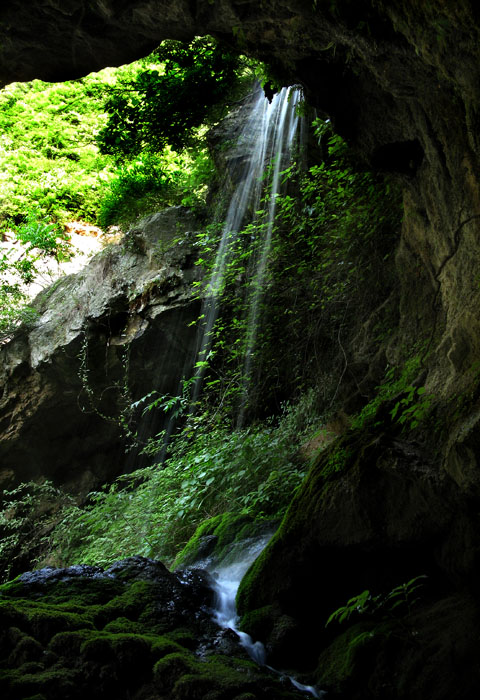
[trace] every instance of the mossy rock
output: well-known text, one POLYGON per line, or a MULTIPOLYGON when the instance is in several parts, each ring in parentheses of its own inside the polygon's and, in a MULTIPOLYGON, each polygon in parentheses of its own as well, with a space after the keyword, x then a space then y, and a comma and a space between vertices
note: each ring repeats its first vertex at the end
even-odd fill
POLYGON ((82 629, 82 630, 62 632, 56 634, 52 637, 47 646, 47 649, 58 656, 67 657, 73 657, 79 655, 81 648, 85 641, 91 639, 92 635, 96 634, 95 630, 87 629, 82 629))
POLYGON ((236 643, 241 656, 242 650, 233 632, 234 644, 231 658, 224 655, 218 644, 219 627, 212 621, 210 608, 211 590, 208 586, 208 577, 201 572, 169 573, 147 561, 144 570, 153 572, 154 580, 138 580, 142 562, 137 561, 129 569, 133 581, 124 576, 119 586, 105 577, 99 580, 95 578, 72 579, 72 600, 66 595, 70 581, 50 580, 48 571, 45 586, 41 574, 28 576, 32 586, 3 588, 0 603, 0 616, 4 625, 0 630, 0 684, 2 700, 23 700, 28 697, 42 696, 47 700, 82 700, 86 697, 96 700, 112 697, 123 700, 133 697, 166 697, 177 700, 231 700, 239 696, 264 700, 299 697, 296 693, 286 692, 276 677, 272 678, 250 661, 235 657, 236 643), (29 590, 32 595, 31 600, 24 597, 29 590))
POLYGON ((194 658, 190 654, 183 652, 173 652, 162 657, 153 667, 153 672, 155 687, 164 692, 168 692, 172 691, 177 679, 187 674, 195 673, 196 665, 194 658))
POLYGON ((114 633, 134 633, 141 634, 144 629, 143 625, 138 622, 129 619, 123 616, 113 619, 105 625, 103 629, 105 632, 114 633))
POLYGON ((24 613, 26 620, 26 629, 31 632, 32 636, 42 643, 47 643, 57 632, 85 629, 93 629, 93 624, 88 613, 83 615, 77 613, 67 612, 54 606, 50 606, 42 602, 32 602, 23 600, 19 602, 19 610, 24 613))
POLYGON ((367 661, 368 655, 374 651, 378 651, 378 642, 387 635, 389 630, 387 625, 380 626, 373 623, 360 623, 351 627, 339 636, 321 653, 315 674, 317 681, 323 688, 335 693, 348 693, 356 686, 364 686, 362 670, 370 666, 367 661))
POLYGON ((403 443, 386 433, 376 434, 367 429, 348 432, 319 456, 293 500, 276 534, 244 576, 237 597, 237 606, 244 629, 261 632, 260 638, 273 653, 283 657, 284 639, 276 634, 278 622, 285 617, 295 620, 298 629, 293 630, 288 643, 292 648, 291 663, 298 668, 314 668, 320 653, 331 641, 331 631, 324 628, 329 615, 365 589, 386 594, 400 584, 425 574, 448 591, 454 579, 476 580, 478 563, 475 553, 480 551, 480 534, 472 519, 469 505, 451 482, 437 479, 434 467, 419 446, 403 443))
POLYGON ((266 639, 272 631, 274 621, 278 615, 278 612, 273 605, 270 605, 248 612, 241 618, 240 627, 241 630, 247 633, 254 639, 266 639))
POLYGON ((78 697, 77 688, 77 681, 76 674, 69 669, 49 669, 33 673, 25 672, 24 668, 20 667, 19 669, 13 672, 10 681, 10 693, 5 697, 20 700, 30 695, 37 694, 45 695, 49 700, 62 700, 66 697, 70 697, 74 698, 78 697))
POLYGON ((235 558, 235 545, 240 544, 251 538, 260 537, 274 531, 278 525, 278 521, 255 519, 248 515, 236 514, 227 512, 213 517, 202 523, 175 559, 174 566, 177 568, 189 566, 200 560, 208 559, 216 563, 228 563, 229 556, 235 558))
POLYGON ((42 658, 44 650, 41 644, 32 637, 25 634, 23 634, 11 653, 8 658, 8 665, 12 667, 19 666, 25 663, 38 661, 42 658))
POLYGON ((263 674, 253 662, 236 658, 221 656, 200 658, 185 654, 174 653, 166 656, 154 666, 154 685, 162 694, 166 692, 171 700, 230 700, 249 699, 276 700, 297 698, 302 696, 284 687, 277 677, 263 674))

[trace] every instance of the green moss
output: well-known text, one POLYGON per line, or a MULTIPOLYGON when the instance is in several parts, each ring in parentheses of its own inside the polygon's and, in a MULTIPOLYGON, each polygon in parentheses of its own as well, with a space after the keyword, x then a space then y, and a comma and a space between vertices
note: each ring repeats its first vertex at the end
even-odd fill
POLYGON ((358 683, 358 678, 361 677, 365 659, 373 645, 377 647, 379 635, 387 635, 387 625, 379 626, 372 623, 360 623, 351 627, 345 632, 336 638, 332 644, 320 655, 316 673, 317 681, 329 689, 338 692, 344 692, 354 680, 358 683))
POLYGON ((10 602, 5 602, 0 600, 0 630, 6 629, 12 627, 24 628, 27 624, 27 619, 26 615, 10 602))
POLYGON ((85 584, 85 579, 79 579, 66 582, 60 581, 48 586, 46 590, 42 591, 41 600, 46 603, 55 605, 67 611, 78 612, 86 607, 101 606, 105 604, 115 596, 121 594, 124 590, 125 586, 122 582, 115 579, 102 579, 98 580, 92 579, 88 579, 88 585, 85 584))
POLYGON ((79 654, 81 647, 85 641, 91 638, 92 634, 96 634, 94 630, 86 629, 69 632, 61 632, 54 635, 50 641, 47 648, 51 651, 61 656, 73 656, 79 654))
POLYGON ((140 674, 150 665, 150 658, 151 640, 139 635, 119 634, 111 635, 104 633, 99 633, 84 641, 80 648, 80 653, 83 659, 102 665, 109 665, 115 667, 117 674, 129 677, 133 668, 140 674))
POLYGON ((122 586, 122 593, 116 596, 107 603, 99 610, 95 621, 98 626, 103 626, 109 622, 120 617, 124 617, 130 620, 136 621, 150 601, 155 602, 155 594, 158 589, 158 585, 150 581, 136 581, 129 586, 122 586))
POLYGON ((8 658, 9 665, 16 666, 22 665, 24 663, 41 659, 43 652, 43 648, 38 641, 25 634, 21 634, 20 638, 8 658))
POLYGON ((194 673, 197 665, 192 655, 186 652, 175 652, 166 655, 154 664, 153 671, 154 681, 157 688, 162 691, 170 691, 173 687, 177 679, 183 675, 194 673))
POLYGON ((114 619, 106 624, 104 628, 104 632, 115 633, 136 633, 140 634, 144 630, 144 626, 137 622, 130 620, 123 616, 114 619))
POLYGON ((195 648, 197 642, 195 637, 189 629, 183 628, 178 628, 168 633, 168 639, 174 642, 187 649, 191 649, 195 648))
POLYGON ((176 653, 182 653, 186 650, 181 644, 170 638, 170 636, 159 636, 152 642, 151 649, 152 655, 157 659, 161 659, 169 654, 176 653))
POLYGON ((246 613, 242 618, 240 624, 240 629, 246 632, 255 639, 265 639, 271 631, 273 626, 273 621, 275 617, 276 613, 275 609, 273 605, 268 605, 258 609, 246 613))
MULTIPOLYGON (((224 700, 228 698, 273 697, 278 698, 287 697, 278 681, 264 676, 252 662, 213 654, 200 658, 194 653, 199 643, 193 627, 171 629, 172 622, 157 603, 166 593, 161 582, 135 581, 130 585, 123 583, 120 591, 107 585, 106 593, 96 586, 92 595, 87 592, 71 601, 66 599, 63 585, 57 595, 54 584, 47 592, 50 603, 40 600, 27 600, 17 597, 0 603, 4 625, 0 630, 0 685, 6 700, 22 700, 30 696, 43 696, 49 700, 80 700, 92 690, 95 697, 132 697, 141 689, 153 686, 159 695, 177 700, 224 700)), ((86 579, 83 583, 86 589, 92 582, 86 579)), ((216 525, 226 523, 220 518, 216 525)))
MULTIPOLYGON (((329 520, 337 510, 336 503, 357 488, 360 479, 370 464, 375 464, 381 436, 375 435, 367 429, 349 431, 316 457, 306 478, 291 503, 280 526, 268 545, 248 570, 241 582, 237 596, 237 606, 245 631, 259 630, 258 638, 265 640, 272 634, 278 620, 283 613, 298 615, 299 608, 306 617, 309 611, 303 606, 302 592, 310 596, 314 595, 313 590, 305 592, 305 587, 297 590, 298 602, 292 603, 292 590, 299 587, 303 575, 300 570, 307 571, 311 565, 310 556, 305 550, 315 538, 315 529, 319 523, 327 522, 329 527, 336 528, 336 523, 329 520)), ((320 596, 318 606, 322 605, 320 596)), ((340 529, 345 524, 339 523, 340 529)))
POLYGON ((156 687, 160 690, 170 692, 172 698, 197 700, 220 700, 220 698, 233 697, 233 693, 248 690, 248 686, 259 680, 256 676, 256 665, 249 661, 224 657, 217 657, 200 660, 192 656, 185 654, 174 653, 168 655, 159 661, 154 668, 154 675, 156 687))
POLYGON ((27 694, 41 693, 45 693, 47 697, 53 699, 65 697, 77 697, 75 676, 70 669, 52 669, 46 670, 36 673, 27 673, 21 668, 13 672, 10 679, 10 685, 14 697, 21 698, 27 697, 27 694))
POLYGON ((82 615, 75 613, 67 612, 54 606, 39 602, 27 601, 23 600, 19 602, 19 611, 24 614, 28 622, 28 627, 31 631, 33 636, 41 642, 46 642, 58 632, 88 628, 93 628, 93 624, 88 615, 82 615))
POLYGON ((12 580, 6 583, 0 585, 0 599, 6 597, 22 597, 25 591, 25 587, 23 583, 17 579, 12 580))
POLYGON ((213 517, 207 520, 200 525, 185 546, 177 556, 174 563, 175 567, 188 566, 206 555, 218 561, 222 561, 227 557, 232 546, 237 542, 241 542, 251 537, 257 536, 268 529, 272 529, 276 526, 272 521, 256 520, 248 515, 240 515, 227 512, 213 517), (206 537, 214 537, 215 540, 206 552, 202 552, 206 537))
POLYGON ((325 479, 334 474, 339 474, 347 469, 352 452, 340 445, 335 445, 331 451, 330 450, 323 461, 322 468, 320 473, 321 477, 325 479))

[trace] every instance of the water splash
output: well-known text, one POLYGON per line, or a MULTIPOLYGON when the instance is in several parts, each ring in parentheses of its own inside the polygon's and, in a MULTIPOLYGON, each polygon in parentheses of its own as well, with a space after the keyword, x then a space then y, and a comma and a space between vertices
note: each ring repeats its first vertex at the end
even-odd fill
POLYGON ((254 642, 250 635, 238 629, 239 618, 237 614, 235 600, 239 585, 250 564, 254 561, 264 548, 272 535, 263 538, 253 539, 242 543, 242 558, 234 563, 212 570, 215 577, 215 598, 214 619, 221 628, 233 630, 238 636, 242 645, 257 664, 264 665, 266 661, 266 653, 264 645, 260 641, 254 642))

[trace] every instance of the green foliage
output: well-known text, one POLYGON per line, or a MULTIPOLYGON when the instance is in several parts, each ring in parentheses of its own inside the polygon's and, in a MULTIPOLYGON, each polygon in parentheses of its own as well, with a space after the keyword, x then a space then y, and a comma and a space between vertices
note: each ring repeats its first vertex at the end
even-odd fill
POLYGON ((98 221, 103 228, 113 224, 129 225, 137 218, 169 206, 181 204, 192 207, 202 206, 205 202, 207 184, 214 176, 214 168, 206 148, 198 146, 189 152, 177 153, 166 147, 161 154, 143 153, 134 160, 126 163, 118 168, 105 190, 99 206, 98 221))
MULTIPOLYGON (((61 512, 59 525, 43 539, 42 546, 46 560, 59 564, 86 563, 103 565, 122 557, 135 554, 173 559, 202 521, 215 515, 227 512, 234 516, 247 515, 252 519, 277 519, 282 515, 305 474, 304 465, 297 459, 298 431, 292 432, 292 424, 299 426, 299 421, 291 417, 295 410, 292 406, 277 425, 267 424, 232 432, 227 428, 199 423, 193 434, 191 427, 173 440, 170 451, 165 461, 120 477, 111 485, 91 494, 84 508, 68 502, 61 512)), ((161 438, 158 445, 150 445, 151 454, 158 453, 164 443, 161 438)))
POLYGON ((165 170, 161 158, 149 155, 140 157, 134 162, 128 163, 121 167, 110 182, 107 190, 101 202, 98 220, 100 225, 105 228, 110 225, 124 220, 131 221, 149 209, 159 209, 171 203, 173 192, 173 184, 172 179, 165 170))
MULTIPOLYGON (((297 161, 281 173, 283 190, 276 198, 277 213, 264 286, 260 291, 259 328, 252 354, 252 371, 248 383, 249 404, 246 411, 250 416, 270 414, 289 396, 299 396, 314 382, 321 387, 325 407, 332 404, 348 358, 342 343, 342 331, 356 327, 387 297, 394 281, 392 255, 400 229, 401 209, 400 193, 395 186, 361 167, 340 137, 333 133, 329 124, 317 121, 314 126, 323 151, 320 163, 307 169, 303 168, 303 155, 299 152, 297 161), (334 369, 323 378, 325 364, 334 369)), ((205 384, 207 394, 228 396, 231 412, 238 411, 239 399, 245 389, 244 360, 249 341, 248 319, 253 297, 257 291, 256 268, 266 227, 267 193, 253 222, 229 240, 226 270, 219 293, 220 311, 213 330, 205 384)), ((208 271, 212 265, 215 233, 207 229, 199 240, 201 251, 200 262, 208 271)))
POLYGON ((179 585, 175 575, 166 573, 155 580, 135 580, 135 572, 126 567, 114 577, 94 577, 81 573, 67 581, 55 579, 34 588, 17 580, 0 587, 0 683, 3 698, 23 700, 65 698, 80 700, 89 695, 93 698, 162 697, 182 699, 268 697, 287 700, 299 696, 284 690, 282 682, 262 673, 251 661, 222 654, 214 651, 201 658, 196 651, 205 643, 205 626, 209 613, 205 610, 198 615, 190 614, 191 597, 175 594, 175 605, 170 597, 179 585))
POLYGON ((345 606, 341 606, 330 615, 325 626, 336 620, 339 624, 350 620, 352 615, 366 615, 383 618, 401 614, 410 613, 413 607, 419 600, 419 591, 423 588, 426 575, 422 575, 412 578, 407 582, 395 587, 386 594, 372 595, 370 591, 366 590, 348 600, 345 606))
POLYGON ((33 207, 38 208, 41 216, 60 222, 73 218, 94 221, 103 184, 109 174, 108 159, 100 154, 94 140, 94 134, 103 120, 101 91, 109 83, 111 73, 107 70, 77 81, 49 85, 37 80, 27 84, 13 83, 0 92, 0 222, 2 229, 12 219, 18 223, 24 219, 25 212, 33 207))
MULTIPOLYGON (((154 70, 163 71, 157 55, 117 69, 108 69, 75 81, 53 84, 36 81, 26 84, 13 83, 0 92, 0 233, 8 229, 25 247, 24 253, 2 253, 0 259, 0 339, 8 338, 20 323, 31 320, 35 313, 27 307, 24 286, 32 281, 36 274, 36 264, 42 256, 54 256, 61 262, 69 257, 68 239, 62 227, 66 221, 77 218, 100 223, 104 227, 114 224, 128 225, 139 216, 173 204, 203 207, 208 183, 214 176, 214 168, 203 142, 191 136, 192 149, 178 154, 166 144, 161 153, 141 153, 134 162, 118 165, 111 156, 100 153, 95 137, 107 120, 104 109, 105 95, 113 99, 141 74, 154 70)), ((180 45, 172 48, 172 55, 183 52, 180 45)))
POLYGON ((64 511, 74 506, 74 501, 70 496, 54 486, 51 482, 47 481, 41 484, 20 484, 16 489, 3 491, 3 504, 0 513, 0 580, 8 580, 13 573, 19 573, 24 562, 28 565, 41 549, 42 541, 59 521, 63 515, 64 511))
POLYGON ((39 209, 32 209, 27 210, 24 221, 18 225, 12 224, 10 228, 10 236, 14 233, 17 240, 22 246, 20 251, 15 248, 6 248, 0 254, 0 339, 7 339, 17 329, 20 324, 28 324, 37 318, 36 312, 27 305, 26 286, 33 281, 38 273, 38 262, 47 257, 53 257, 58 261, 65 261, 70 259, 71 254, 68 238, 61 228, 43 217, 39 209))
POLYGON ((345 468, 351 456, 351 451, 342 447, 335 447, 331 450, 324 467, 321 473, 324 478, 326 478, 333 474, 342 472, 345 468))
POLYGON ((348 689, 352 687, 351 678, 355 679, 354 683, 358 684, 358 678, 365 666, 365 658, 376 653, 377 645, 383 646, 390 635, 390 628, 388 623, 381 624, 363 621, 349 627, 341 634, 336 637, 332 644, 322 651, 320 655, 316 673, 316 677, 320 680, 321 686, 339 694, 343 692, 346 685, 348 689))
MULTIPOLYGON (((27 84, 13 83, 0 92, 0 232, 13 222, 22 223, 28 210, 36 209, 40 218, 59 223, 74 219, 96 222, 100 212, 103 225, 133 220, 146 209, 180 203, 195 204, 204 200, 206 182, 213 176, 213 167, 205 149, 192 129, 189 139, 192 150, 181 154, 175 153, 166 141, 150 139, 148 150, 151 156, 138 152, 136 162, 130 165, 118 165, 112 155, 100 152, 96 137, 100 131, 107 137, 105 103, 131 98, 133 87, 142 75, 161 75, 165 68, 162 60, 169 60, 166 47, 161 53, 116 69, 109 68, 76 81, 48 84, 37 80, 27 84), (126 215, 130 205, 133 211, 126 215)), ((182 55, 182 45, 173 41, 171 55, 182 55)), ((216 57, 209 65, 220 59, 220 52, 211 48, 216 57)), ((172 140, 168 143, 174 144, 176 131, 172 125, 172 140)), ((182 76, 172 69, 178 79, 178 87, 182 76)))
MULTIPOLYGON (((314 123, 316 136, 321 143, 326 142, 324 159, 318 165, 314 165, 303 175, 293 167, 284 175, 289 179, 297 179, 300 196, 284 195, 279 204, 281 221, 284 228, 284 241, 290 245, 290 260, 286 270, 294 270, 298 279, 310 274, 316 286, 317 310, 323 311, 332 305, 337 307, 336 316, 340 317, 348 302, 358 308, 363 299, 356 297, 362 289, 362 283, 368 279, 374 286, 370 293, 374 296, 383 280, 374 281, 371 271, 381 269, 392 252, 400 221, 400 205, 399 192, 389 183, 375 177, 373 173, 361 169, 342 139, 332 131, 329 123, 318 120, 314 123), (303 250, 303 256, 291 255, 303 250)), ((285 244, 282 259, 287 260, 285 244)))
POLYGON ((69 244, 69 237, 58 224, 51 222, 42 215, 41 211, 37 208, 27 209, 24 222, 17 226, 13 225, 12 229, 15 233, 17 238, 26 248, 26 255, 35 250, 39 251, 40 255, 49 255, 55 257, 57 261, 61 262, 69 260, 72 254, 69 244))
POLYGON ((137 155, 147 150, 156 151, 163 149, 168 143, 174 150, 181 150, 192 143, 197 128, 204 123, 211 108, 221 102, 225 103, 226 92, 230 90, 239 70, 239 57, 214 40, 206 37, 197 37, 189 44, 171 40, 164 41, 156 52, 156 58, 162 66, 141 71, 133 79, 124 82, 120 91, 111 96, 105 105, 109 116, 106 125, 100 131, 97 139, 102 152, 122 156, 137 155))
POLYGON ((423 422, 429 414, 433 398, 425 395, 425 387, 412 385, 419 372, 421 359, 419 355, 415 355, 407 360, 400 372, 395 368, 390 368, 386 371, 385 380, 377 389, 377 394, 362 410, 353 420, 352 427, 361 428, 369 424, 380 425, 382 420, 375 422, 379 409, 386 402, 398 399, 390 411, 391 419, 403 427, 413 430, 423 422))
POLYGON ((214 537, 215 545, 208 551, 208 557, 224 564, 228 563, 228 557, 233 551, 233 558, 239 552, 235 548, 235 543, 242 544, 246 540, 274 529, 274 520, 256 519, 247 514, 235 514, 227 512, 212 517, 206 520, 199 525, 183 549, 177 554, 173 566, 177 568, 183 568, 197 562, 202 555, 201 548, 205 537, 214 537))

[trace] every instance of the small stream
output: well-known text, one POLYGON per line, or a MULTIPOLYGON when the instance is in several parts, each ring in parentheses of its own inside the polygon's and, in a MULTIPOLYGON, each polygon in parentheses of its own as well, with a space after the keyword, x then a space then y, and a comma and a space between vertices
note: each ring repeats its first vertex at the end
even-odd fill
MULTIPOLYGON (((235 559, 235 554, 229 557, 231 562, 217 567, 207 560, 196 564, 197 568, 204 568, 210 572, 215 580, 214 590, 215 594, 214 620, 221 628, 233 630, 238 636, 242 645, 246 650, 251 658, 260 666, 264 666, 278 675, 287 675, 266 664, 266 651, 262 642, 253 640, 248 634, 238 629, 238 618, 235 599, 241 580, 249 567, 265 547, 271 537, 270 535, 245 541, 238 548, 238 555, 235 559)), ((301 684, 293 677, 287 676, 297 689, 311 695, 315 698, 323 698, 326 694, 313 686, 301 684)))

